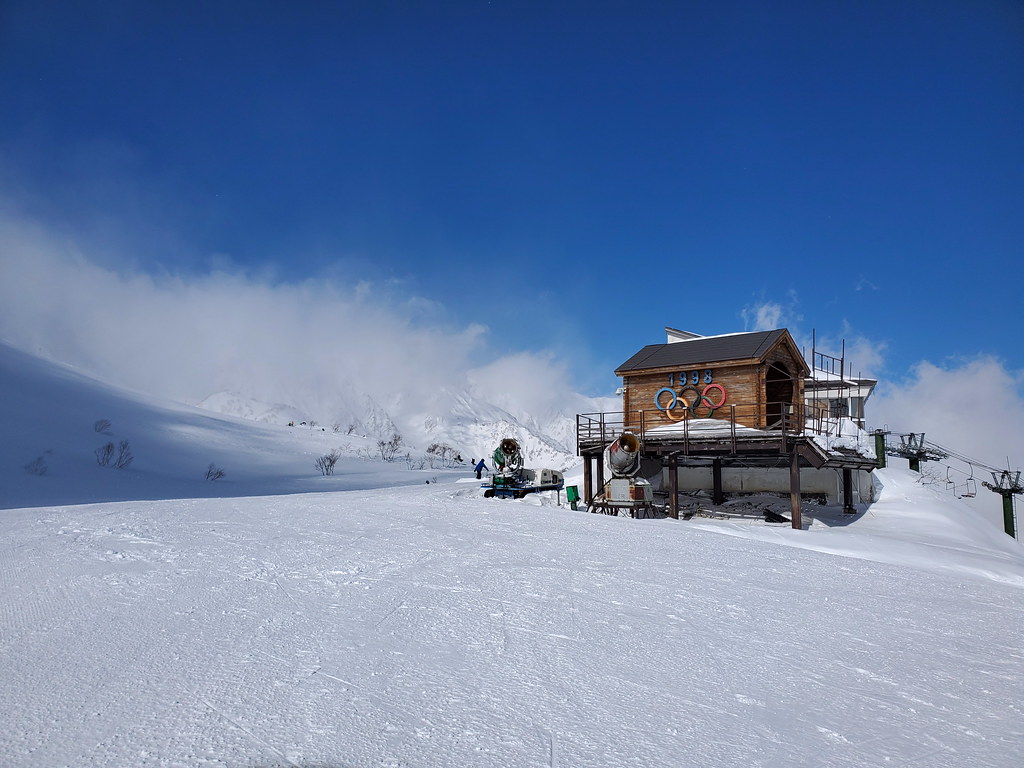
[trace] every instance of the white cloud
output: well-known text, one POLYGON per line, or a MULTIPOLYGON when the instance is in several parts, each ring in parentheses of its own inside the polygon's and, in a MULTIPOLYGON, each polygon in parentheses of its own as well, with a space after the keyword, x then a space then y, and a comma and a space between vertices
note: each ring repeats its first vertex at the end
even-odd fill
POLYGON ((795 337, 797 328, 802 320, 799 310, 799 300, 795 291, 791 290, 786 293, 786 299, 785 303, 769 300, 758 302, 743 308, 740 313, 746 331, 762 331, 788 327, 795 337))
MULTIPOLYGON (((218 391, 231 390, 259 400, 292 404, 331 419, 330 406, 355 383, 387 407, 428 408, 445 388, 466 386, 466 374, 485 351, 486 328, 478 323, 456 329, 444 327, 442 312, 433 302, 406 297, 393 301, 368 282, 339 278, 280 284, 268 276, 251 277, 218 258, 218 271, 196 277, 160 276, 105 268, 33 223, 0 219, 0 338, 14 346, 80 367, 107 380, 145 392, 194 403, 218 391)), ((532 375, 542 379, 543 358, 536 358, 532 375)))
POLYGON ((520 352, 503 357, 485 366, 470 371, 468 377, 471 395, 496 405, 520 419, 534 418, 542 422, 554 414, 564 412, 567 408, 577 405, 582 398, 574 393, 569 380, 569 369, 551 354, 520 352))
MULTIPOLYGON (((867 405, 870 428, 884 427, 894 433, 889 439, 899 443, 899 434, 924 433, 927 442, 937 444, 957 454, 998 469, 1008 466, 1015 471, 1024 466, 1024 371, 1010 371, 996 358, 986 356, 944 366, 926 362, 917 363, 907 381, 880 381, 877 392, 867 405)), ((952 492, 968 491, 967 478, 973 476, 978 496, 965 500, 996 528, 1003 529, 1001 498, 981 485, 982 481, 993 481, 989 470, 951 458, 946 460, 925 463, 922 468, 924 482, 930 477, 941 489, 949 478, 958 486, 952 492)), ((1021 498, 1016 496, 1015 505, 1020 508, 1021 498)), ((896 462, 906 462, 898 458, 890 458, 896 462)))
POLYGON ((874 428, 886 425, 895 433, 924 432, 928 440, 996 467, 1005 467, 1007 459, 1015 470, 1024 462, 1024 371, 1010 371, 998 359, 985 356, 943 367, 924 361, 915 366, 909 379, 903 382, 880 382, 875 396, 869 402, 869 421, 874 428))
POLYGON ((773 330, 782 327, 784 311, 780 304, 772 302, 767 302, 750 307, 745 308, 740 312, 746 328, 751 331, 773 330))

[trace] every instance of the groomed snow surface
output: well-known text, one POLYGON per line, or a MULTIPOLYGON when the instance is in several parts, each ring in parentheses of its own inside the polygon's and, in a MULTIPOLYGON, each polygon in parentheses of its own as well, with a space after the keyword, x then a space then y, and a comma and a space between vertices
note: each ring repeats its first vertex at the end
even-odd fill
POLYGON ((571 511, 554 493, 513 500, 486 500, 467 472, 417 471, 346 455, 333 478, 317 477, 295 430, 270 428, 130 398, 7 352, 0 387, 2 424, 16 426, 2 448, 0 526, 0 764, 15 766, 806 766, 1017 766, 1024 746, 1024 557, 1021 546, 952 497, 943 496, 900 467, 880 471, 881 499, 852 518, 809 503, 802 532, 752 519, 634 520, 571 511), (136 461, 125 470, 98 467, 91 455, 92 423, 101 416, 135 437, 136 461), (225 480, 194 482, 192 467, 237 456, 259 463, 259 471, 227 466, 225 480), (23 468, 38 452, 49 459, 44 475, 23 468), (243 495, 250 485, 289 495, 243 495))

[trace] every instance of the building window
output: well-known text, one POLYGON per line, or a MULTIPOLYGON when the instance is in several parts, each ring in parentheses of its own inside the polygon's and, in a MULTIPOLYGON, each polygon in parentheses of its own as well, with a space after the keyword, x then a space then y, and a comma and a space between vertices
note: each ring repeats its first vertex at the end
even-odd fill
POLYGON ((829 399, 829 413, 831 418, 839 418, 847 416, 849 412, 849 407, 847 401, 843 399, 829 399))
POLYGON ((863 408, 864 398, 858 397, 850 398, 850 416, 855 419, 863 419, 863 408))

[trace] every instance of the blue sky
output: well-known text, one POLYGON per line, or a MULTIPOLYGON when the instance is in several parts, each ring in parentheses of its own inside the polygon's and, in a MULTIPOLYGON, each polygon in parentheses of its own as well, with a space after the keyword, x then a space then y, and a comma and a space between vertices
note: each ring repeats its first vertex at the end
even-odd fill
MULTIPOLYGON (((710 334, 786 324, 800 340, 846 338, 854 365, 880 377, 905 378, 921 360, 948 367, 991 354, 1021 386, 1020 259, 1024 246, 1024 5, 1014 0, 899 2, 314 2, 92 3, 4 0, 0 5, 0 211, 9 220, 39 228, 89 263, 132 279, 201 284, 217 274, 270 290, 317 281, 342 297, 371 295, 413 327, 473 337, 469 357, 478 364, 523 352, 564 361, 579 392, 610 395, 616 382, 610 371, 645 344, 664 341, 664 325, 710 334)), ((9 270, 29 257, 10 247, 1 256, 9 270)), ((57 278, 40 274, 38 290, 57 278)))

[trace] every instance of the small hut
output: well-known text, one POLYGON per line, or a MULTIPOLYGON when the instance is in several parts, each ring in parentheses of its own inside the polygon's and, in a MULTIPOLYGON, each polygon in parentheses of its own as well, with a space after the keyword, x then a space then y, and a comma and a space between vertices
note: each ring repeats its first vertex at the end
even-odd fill
POLYGON ((616 369, 615 373, 623 379, 623 412, 628 415, 644 412, 644 423, 648 428, 689 418, 720 418, 751 428, 776 429, 803 423, 804 381, 810 371, 789 331, 784 329, 701 337, 667 328, 669 343, 647 345, 616 369))

